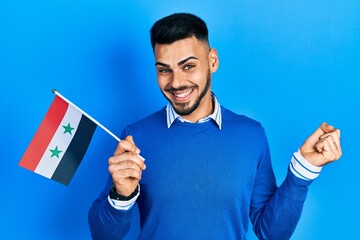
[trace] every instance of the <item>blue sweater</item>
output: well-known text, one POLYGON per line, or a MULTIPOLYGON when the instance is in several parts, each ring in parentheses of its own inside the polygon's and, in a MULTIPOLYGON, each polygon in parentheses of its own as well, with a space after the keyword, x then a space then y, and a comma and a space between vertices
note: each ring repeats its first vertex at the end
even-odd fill
POLYGON ((141 231, 138 239, 246 239, 249 216, 255 233, 261 239, 290 239, 300 217, 310 181, 299 179, 289 171, 281 186, 277 187, 271 163, 269 148, 266 136, 261 124, 244 116, 238 115, 222 107, 222 127, 221 131, 213 120, 203 123, 183 123, 177 120, 167 129, 165 108, 138 122, 124 129, 122 136, 132 135, 136 144, 141 150, 141 154, 146 160, 147 167, 140 182, 141 192, 136 204, 127 211, 117 210, 110 205, 107 198, 111 184, 111 179, 89 211, 89 225, 94 239, 120 239, 128 232, 134 208, 139 206, 141 231))

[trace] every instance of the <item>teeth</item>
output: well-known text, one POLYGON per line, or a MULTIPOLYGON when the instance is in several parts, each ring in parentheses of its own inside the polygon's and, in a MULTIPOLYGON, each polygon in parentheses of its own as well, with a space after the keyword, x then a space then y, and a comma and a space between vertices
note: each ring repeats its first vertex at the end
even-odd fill
POLYGON ((191 92, 191 89, 187 91, 179 94, 176 94, 174 93, 175 96, 179 98, 183 98, 188 96, 191 92))

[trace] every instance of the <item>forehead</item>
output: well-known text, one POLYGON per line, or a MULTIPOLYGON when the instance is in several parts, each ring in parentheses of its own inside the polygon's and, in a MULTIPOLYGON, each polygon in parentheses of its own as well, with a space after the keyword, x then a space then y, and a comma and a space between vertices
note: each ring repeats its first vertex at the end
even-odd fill
POLYGON ((171 44, 156 44, 154 49, 155 61, 165 63, 170 65, 175 64, 180 61, 190 56, 194 56, 200 59, 207 57, 208 49, 207 44, 203 42, 198 40, 194 37, 191 37, 177 41, 171 44))

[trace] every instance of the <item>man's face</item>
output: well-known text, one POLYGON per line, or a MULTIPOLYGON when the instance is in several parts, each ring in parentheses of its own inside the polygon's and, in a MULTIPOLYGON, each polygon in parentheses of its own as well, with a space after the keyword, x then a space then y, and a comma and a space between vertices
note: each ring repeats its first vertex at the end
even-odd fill
POLYGON ((211 113, 212 109, 211 92, 210 88, 212 72, 217 70, 218 63, 217 54, 215 49, 210 50, 207 44, 198 40, 194 37, 177 41, 171 44, 156 44, 154 50, 156 65, 158 83, 162 92, 171 104, 177 113, 182 116, 188 116, 192 120, 197 120, 211 113))

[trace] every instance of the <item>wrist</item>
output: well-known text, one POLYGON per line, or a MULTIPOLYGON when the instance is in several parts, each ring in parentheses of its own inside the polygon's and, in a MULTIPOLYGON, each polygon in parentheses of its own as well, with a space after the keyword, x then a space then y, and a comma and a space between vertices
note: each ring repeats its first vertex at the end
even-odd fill
POLYGON ((300 152, 299 152, 304 159, 312 165, 316 167, 323 167, 322 162, 319 162, 318 159, 318 153, 312 152, 305 152, 300 150, 300 152))
POLYGON ((292 159, 290 163, 290 169, 294 175, 305 180, 312 180, 316 178, 317 178, 321 171, 322 167, 319 167, 314 165, 310 162, 303 156, 302 155, 300 151, 294 153, 292 159))
POLYGON ((136 196, 138 194, 139 190, 139 185, 137 185, 137 186, 133 192, 128 196, 126 196, 122 195, 117 192, 115 187, 114 184, 113 184, 110 189, 109 194, 110 199, 121 201, 126 201, 130 200, 136 196))

